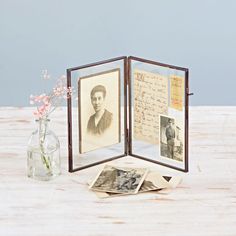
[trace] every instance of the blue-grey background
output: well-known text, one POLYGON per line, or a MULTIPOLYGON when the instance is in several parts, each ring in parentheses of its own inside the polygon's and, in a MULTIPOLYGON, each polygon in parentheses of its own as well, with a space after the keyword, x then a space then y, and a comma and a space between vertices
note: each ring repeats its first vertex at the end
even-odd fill
POLYGON ((190 105, 236 105, 236 71, 235 67, 236 59, 236 1, 232 0, 180 0, 176 1, 172 0, 102 0, 96 1, 86 0, 0 0, 0 106, 29 106, 29 95, 48 91, 51 86, 50 82, 43 81, 40 77, 42 69, 48 69, 53 78, 65 73, 66 68, 123 55, 132 55, 190 68, 190 88, 195 94, 191 99, 190 105))

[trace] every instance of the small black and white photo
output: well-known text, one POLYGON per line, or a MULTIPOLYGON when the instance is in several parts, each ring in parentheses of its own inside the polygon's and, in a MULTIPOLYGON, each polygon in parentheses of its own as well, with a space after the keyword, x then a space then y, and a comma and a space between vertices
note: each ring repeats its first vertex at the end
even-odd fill
POLYGON ((160 156, 163 157, 173 160, 181 162, 183 162, 184 152, 184 151, 183 130, 181 126, 177 121, 175 118, 167 116, 161 115, 159 120, 160 124, 159 126, 160 130, 160 146, 159 144, 160 150, 160 156))
POLYGON ((98 175, 90 186, 91 189, 94 190, 104 192, 116 193, 133 194, 137 193, 143 182, 148 172, 148 169, 144 168, 120 168, 107 165, 103 168, 103 169, 98 175))
POLYGON ((79 78, 78 82, 79 104, 78 102, 79 110, 79 134, 80 138, 79 149, 80 153, 84 153, 109 146, 120 142, 120 71, 119 69, 113 69, 115 70, 107 71, 102 73, 89 75, 89 76, 79 78))

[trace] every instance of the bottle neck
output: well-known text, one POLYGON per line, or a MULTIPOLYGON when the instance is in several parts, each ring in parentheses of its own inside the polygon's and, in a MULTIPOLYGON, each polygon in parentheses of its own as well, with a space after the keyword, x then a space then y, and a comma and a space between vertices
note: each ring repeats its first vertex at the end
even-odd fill
POLYGON ((39 118, 41 119, 37 119, 36 121, 38 124, 38 131, 40 134, 44 134, 46 133, 48 129, 48 125, 50 120, 47 118, 39 118))

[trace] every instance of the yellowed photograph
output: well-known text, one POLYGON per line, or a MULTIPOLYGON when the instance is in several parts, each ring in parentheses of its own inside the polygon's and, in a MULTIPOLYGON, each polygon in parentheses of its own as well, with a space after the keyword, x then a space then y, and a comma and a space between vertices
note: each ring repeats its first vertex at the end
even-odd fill
POLYGON ((172 117, 161 115, 160 116, 160 126, 159 124, 160 130, 160 146, 159 144, 160 152, 160 156, 163 157, 173 160, 181 162, 183 162, 184 158, 184 137, 183 130, 182 126, 178 123, 176 119, 172 117))
POLYGON ((78 84, 79 102, 78 104, 79 108, 79 137, 80 135, 79 145, 80 153, 83 153, 95 150, 99 148, 103 148, 120 142, 120 85, 119 81, 120 77, 120 72, 118 68, 114 70, 108 71, 99 74, 95 74, 88 76, 79 78, 78 84))
POLYGON ((152 171, 150 172, 149 172, 144 181, 139 191, 140 193, 145 192, 156 190, 160 190, 162 189, 169 188, 170 186, 167 179, 163 176, 157 172, 153 171, 152 171))
MULTIPOLYGON (((177 176, 163 176, 157 172, 155 171, 149 171, 139 190, 138 189, 138 193, 144 193, 152 191, 163 193, 166 193, 170 191, 170 189, 176 188, 180 183, 182 179, 181 177, 177 176)), ((121 196, 126 195, 128 194, 120 193, 116 193, 104 192, 94 191, 96 195, 100 198, 105 198, 121 196)))
POLYGON ((148 172, 148 169, 144 168, 120 168, 107 165, 103 168, 103 169, 98 175, 95 179, 90 186, 90 189, 97 191, 104 192, 116 193, 131 194, 136 194, 139 190, 148 172))

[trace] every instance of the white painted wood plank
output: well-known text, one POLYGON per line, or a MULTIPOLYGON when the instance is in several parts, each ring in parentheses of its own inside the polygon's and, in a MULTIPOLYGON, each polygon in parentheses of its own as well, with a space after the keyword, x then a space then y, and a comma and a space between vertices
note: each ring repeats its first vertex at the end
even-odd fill
POLYGON ((202 235, 236 235, 236 111, 236 107, 190 107, 190 172, 185 174, 130 157, 126 157, 115 161, 116 165, 137 166, 146 166, 152 169, 157 170, 164 174, 183 175, 183 181, 179 187, 168 194, 158 194, 152 193, 106 199, 98 199, 94 193, 88 190, 87 181, 95 176, 97 172, 102 166, 95 167, 72 174, 67 172, 67 138, 66 112, 65 108, 56 112, 52 117, 51 128, 57 133, 62 144, 62 151, 63 175, 50 182, 35 181, 26 177, 26 150, 28 137, 36 126, 32 114, 32 108, 22 108, 0 107, 0 114, 0 235, 41 235, 100 235, 104 236, 109 235, 202 235))

